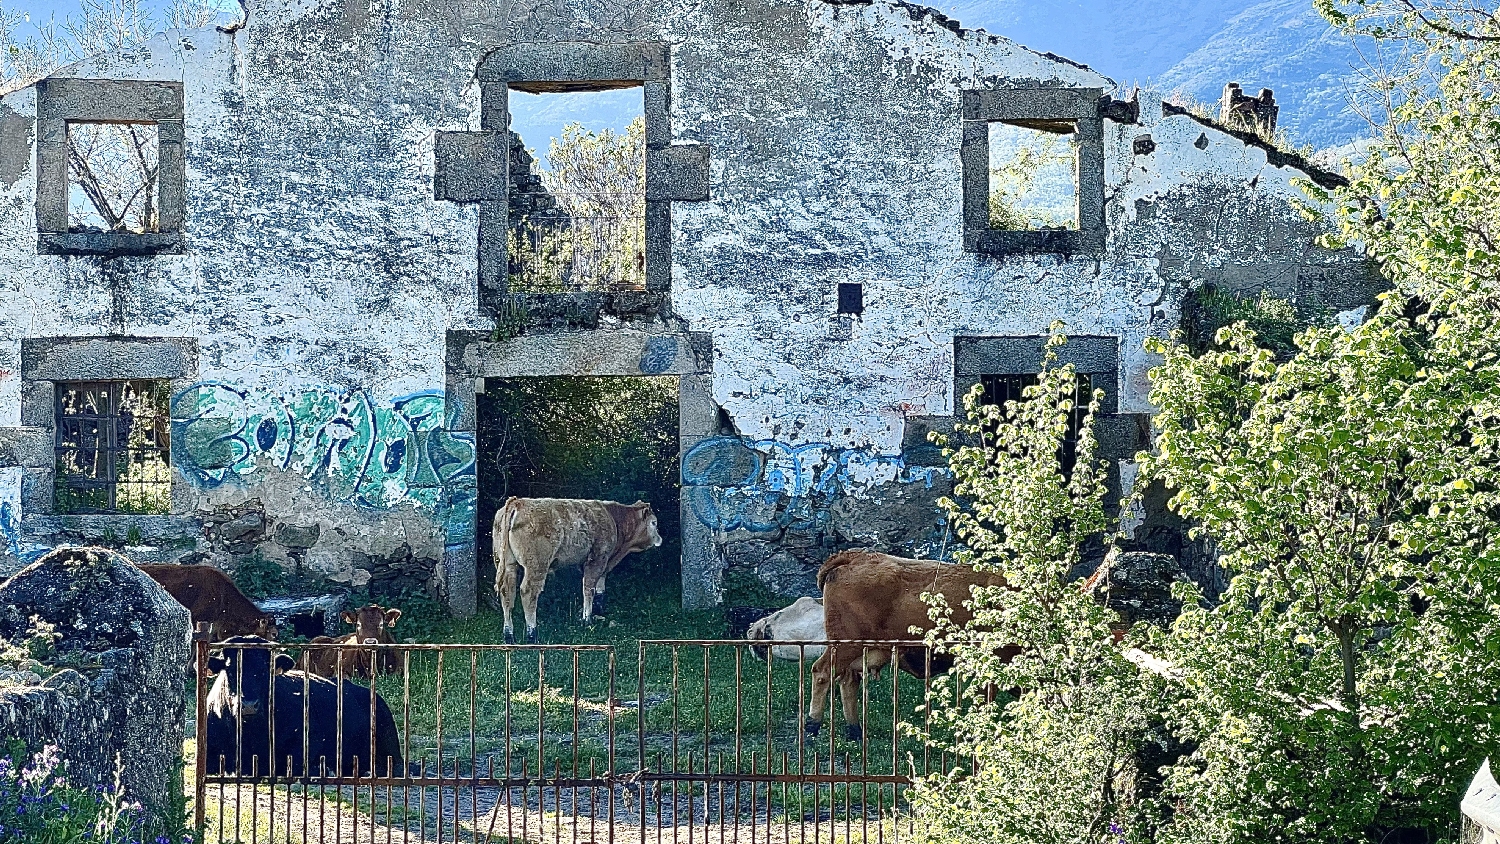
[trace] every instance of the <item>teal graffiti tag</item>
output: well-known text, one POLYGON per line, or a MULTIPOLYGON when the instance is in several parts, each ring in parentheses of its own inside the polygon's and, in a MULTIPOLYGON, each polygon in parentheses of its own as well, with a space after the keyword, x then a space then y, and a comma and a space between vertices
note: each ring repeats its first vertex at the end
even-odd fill
POLYGON ((389 509, 406 503, 435 510, 453 540, 472 536, 474 531, 475 455, 473 435, 445 428, 445 397, 443 391, 424 391, 380 403, 363 390, 312 390, 283 394, 206 380, 182 390, 172 398, 173 463, 186 479, 199 488, 210 489, 228 483, 248 482, 267 465, 299 473, 329 498, 373 509, 389 509))

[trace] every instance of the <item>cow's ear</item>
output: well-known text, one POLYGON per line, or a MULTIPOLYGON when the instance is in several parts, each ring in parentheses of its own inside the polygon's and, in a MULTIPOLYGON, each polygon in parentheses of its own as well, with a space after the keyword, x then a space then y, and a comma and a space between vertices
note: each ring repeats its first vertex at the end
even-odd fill
POLYGON ((632 506, 635 508, 649 508, 650 505, 642 500, 638 499, 632 506))
POLYGON ((226 660, 221 653, 216 653, 210 655, 207 661, 207 668, 212 673, 218 673, 223 671, 226 666, 226 660))
POLYGON ((385 620, 386 626, 394 626, 401 617, 403 612, 399 609, 394 608, 386 610, 385 614, 385 620))
POLYGON ((281 653, 276 656, 275 661, 275 668, 278 673, 284 673, 292 670, 295 666, 295 661, 289 654, 281 653))
POLYGON ((357 625, 357 619, 355 613, 348 611, 341 612, 341 619, 345 624, 352 625, 357 625))

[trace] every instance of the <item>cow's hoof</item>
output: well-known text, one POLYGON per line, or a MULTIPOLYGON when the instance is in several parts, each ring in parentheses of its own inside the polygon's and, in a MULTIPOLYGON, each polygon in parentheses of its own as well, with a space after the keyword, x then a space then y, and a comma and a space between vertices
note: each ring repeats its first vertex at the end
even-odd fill
POLYGON ((526 638, 528 644, 534 645, 538 643, 538 635, 536 629, 531 629, 527 631, 526 638))
POLYGON ((821 722, 809 720, 805 722, 804 731, 809 737, 815 737, 819 735, 821 727, 821 722))
POLYGON ((845 737, 848 741, 855 742, 861 741, 863 737, 861 726, 856 724, 845 725, 845 737))
POLYGON ((513 631, 507 630, 504 634, 504 643, 508 645, 514 645, 516 642, 515 636, 513 631))

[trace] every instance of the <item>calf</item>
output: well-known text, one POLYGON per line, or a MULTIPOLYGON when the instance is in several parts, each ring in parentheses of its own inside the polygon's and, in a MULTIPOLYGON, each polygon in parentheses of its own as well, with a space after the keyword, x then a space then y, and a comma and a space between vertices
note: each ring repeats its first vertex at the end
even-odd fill
POLYGON ((536 643, 537 604, 549 573, 571 565, 582 565, 583 621, 587 624, 593 616, 596 593, 602 602, 606 576, 627 554, 662 545, 657 518, 650 505, 640 500, 630 506, 611 501, 511 497, 494 515, 492 534, 496 572, 495 590, 502 607, 506 643, 514 643, 512 611, 517 592, 517 567, 524 569, 524 577, 519 586, 527 628, 527 642, 536 643))
POLYGON ((239 591, 231 579, 221 571, 208 565, 140 564, 139 568, 159 584, 190 612, 193 624, 205 623, 210 625, 210 637, 215 641, 234 636, 258 636, 273 640, 278 636, 274 617, 262 611, 239 591))
MULTIPOLYGON (((751 624, 745 638, 754 641, 797 641, 820 642, 826 640, 823 600, 803 596, 791 605, 751 624)), ((772 645, 770 651, 772 656, 779 659, 796 660, 821 657, 826 649, 820 645, 772 645)), ((766 648, 754 646, 753 651, 759 656, 763 656, 766 648)))
MULTIPOLYGON (((396 644, 390 631, 401 617, 402 611, 394 608, 388 609, 372 604, 353 611, 344 611, 341 616, 343 622, 355 626, 355 632, 338 638, 322 636, 312 640, 312 644, 337 644, 349 647, 312 649, 305 652, 301 667, 323 677, 356 676, 369 679, 374 675, 371 657, 373 649, 352 647, 367 644, 372 640, 383 645, 396 644)), ((393 649, 376 649, 380 673, 391 674, 400 669, 400 659, 393 649)))
POLYGON ((210 656, 209 668, 219 674, 208 694, 205 751, 209 773, 235 773, 252 776, 285 775, 298 776, 349 776, 370 774, 370 757, 377 759, 376 774, 389 775, 404 772, 399 735, 387 703, 370 689, 347 680, 334 681, 301 672, 290 672, 292 658, 272 651, 267 640, 257 637, 235 637, 225 642, 226 647, 210 656))
MULTIPOLYGON (((953 623, 966 626, 974 617, 965 602, 971 601, 974 587, 1006 587, 1003 576, 955 564, 901 558, 865 549, 835 553, 821 567, 816 577, 824 597, 824 618, 827 640, 907 640, 932 628, 928 604, 920 597, 925 593, 942 594, 951 610, 953 623)), ((805 731, 817 734, 834 679, 838 682, 847 737, 856 741, 863 735, 858 712, 859 684, 868 675, 878 675, 896 653, 900 669, 920 678, 951 668, 951 657, 928 653, 924 647, 864 647, 849 645, 829 648, 812 666, 812 691, 805 731)), ((1020 649, 1008 646, 998 656, 1008 662, 1020 649)))

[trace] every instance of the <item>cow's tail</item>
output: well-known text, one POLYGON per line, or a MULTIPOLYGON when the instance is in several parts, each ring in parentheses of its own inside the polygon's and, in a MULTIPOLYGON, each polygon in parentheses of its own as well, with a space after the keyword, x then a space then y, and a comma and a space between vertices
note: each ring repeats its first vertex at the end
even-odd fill
POLYGON ((508 596, 503 593, 502 584, 507 581, 509 560, 511 553, 509 543, 510 530, 516 514, 516 508, 511 505, 518 499, 511 497, 502 505, 498 536, 492 538, 492 550, 496 568, 495 589, 498 600, 504 602, 508 596))
POLYGON ((837 569, 851 562, 855 559, 857 552, 851 551, 842 551, 830 556, 819 569, 816 576, 816 585, 823 591, 837 569))

